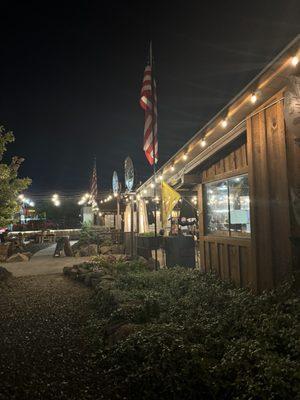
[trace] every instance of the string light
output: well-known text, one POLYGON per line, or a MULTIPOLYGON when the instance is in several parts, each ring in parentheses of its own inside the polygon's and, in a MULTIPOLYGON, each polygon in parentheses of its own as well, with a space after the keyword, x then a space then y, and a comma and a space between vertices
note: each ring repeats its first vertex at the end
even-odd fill
POLYGON ((202 148, 206 146, 206 142, 204 138, 202 140, 201 138, 200 145, 202 148))
POLYGON ((257 94, 256 93, 252 93, 250 99, 251 103, 254 104, 257 102, 257 94))
POLYGON ((226 128, 228 124, 228 120, 227 119, 223 119, 220 124, 221 124, 221 127, 225 129, 226 128))
POLYGON ((299 62, 299 60, 298 56, 293 56, 291 60, 291 62, 292 66, 296 67, 299 62))
POLYGON ((184 154, 183 157, 182 157, 185 162, 188 158, 187 154, 184 154))
POLYGON ((175 169, 174 165, 171 165, 171 168, 170 168, 173 173, 175 169))

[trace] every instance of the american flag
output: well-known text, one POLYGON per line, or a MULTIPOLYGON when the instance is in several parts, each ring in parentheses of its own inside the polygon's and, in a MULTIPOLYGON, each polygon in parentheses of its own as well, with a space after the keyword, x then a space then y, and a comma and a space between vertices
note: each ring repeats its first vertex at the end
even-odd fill
MULTIPOLYGON (((156 85, 155 80, 153 76, 153 70, 151 65, 147 65, 145 69, 142 88, 141 92, 140 105, 145 111, 144 139, 143 149, 148 160, 151 166, 154 164, 154 157, 156 164, 158 160, 158 150, 157 127, 157 106, 156 85), (153 151, 153 146, 155 150, 153 151)), ((152 57, 150 49, 150 61, 152 57)))
POLYGON ((96 159, 95 159, 93 168, 91 184, 91 188, 90 192, 91 198, 90 196, 92 207, 97 207, 97 197, 98 193, 97 184, 97 174, 96 159))

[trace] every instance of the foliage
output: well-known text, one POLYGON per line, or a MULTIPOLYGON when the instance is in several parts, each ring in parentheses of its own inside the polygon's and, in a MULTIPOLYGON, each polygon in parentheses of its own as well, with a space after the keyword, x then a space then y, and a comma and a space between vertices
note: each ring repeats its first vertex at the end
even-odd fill
POLYGON ((80 247, 81 245, 96 244, 107 245, 111 245, 112 243, 110 239, 109 240, 109 236, 105 230, 101 231, 94 229, 92 225, 87 223, 83 223, 81 231, 79 241, 77 242, 77 246, 80 247))
MULTIPOLYGON (((12 222, 16 212, 18 212, 19 206, 17 200, 18 195, 30 185, 31 181, 29 178, 18 178, 18 171, 24 159, 17 157, 13 157, 10 164, 0 162, 0 227, 5 226, 12 222)), ((6 152, 8 144, 14 141, 14 137, 12 132, 8 132, 2 127, 0 127, 0 161, 3 160, 4 153, 6 152)))
POLYGON ((109 394, 110 399, 124 398, 139 399, 298 399, 300 391, 300 300, 298 294, 287 283, 272 293, 255 296, 245 289, 236 289, 231 284, 223 282, 210 275, 204 275, 199 272, 177 268, 172 270, 164 270, 155 272, 135 271, 118 275, 113 289, 108 291, 100 288, 95 292, 95 303, 98 313, 94 316, 92 335, 98 348, 98 362, 102 372, 104 397, 109 394), (112 346, 108 346, 103 338, 108 327, 131 323, 139 327, 129 335, 112 346))

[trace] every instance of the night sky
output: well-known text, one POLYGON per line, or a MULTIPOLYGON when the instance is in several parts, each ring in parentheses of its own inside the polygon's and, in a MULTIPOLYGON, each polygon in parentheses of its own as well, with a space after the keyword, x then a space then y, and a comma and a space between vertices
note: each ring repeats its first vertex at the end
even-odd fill
POLYGON ((1 5, 1 52, 0 123, 15 132, 16 142, 10 146, 10 154, 23 156, 26 160, 21 170, 21 175, 32 177, 33 183, 28 192, 39 194, 54 191, 73 193, 84 192, 89 186, 93 157, 97 157, 99 185, 101 189, 110 187, 113 170, 123 179, 123 165, 125 157, 131 155, 140 181, 152 174, 142 149, 144 116, 139 104, 139 95, 150 39, 153 43, 158 91, 158 125, 160 166, 255 76, 300 30, 300 0, 222 1, 138 2, 116 1, 83 1, 78 3, 50 2, 26 2, 22 5, 12 2, 1 5))

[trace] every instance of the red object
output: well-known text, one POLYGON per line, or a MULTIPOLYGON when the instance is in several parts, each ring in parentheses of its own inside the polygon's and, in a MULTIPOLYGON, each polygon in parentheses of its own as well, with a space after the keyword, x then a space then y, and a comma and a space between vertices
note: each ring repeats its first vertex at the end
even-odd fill
POLYGON ((155 164, 158 160, 158 150, 157 127, 157 107, 156 84, 154 78, 152 75, 153 71, 151 65, 147 65, 145 69, 142 88, 141 92, 140 105, 145 111, 144 141, 143 149, 148 160, 152 166, 155 158, 155 164), (153 153, 153 147, 155 148, 153 153))

